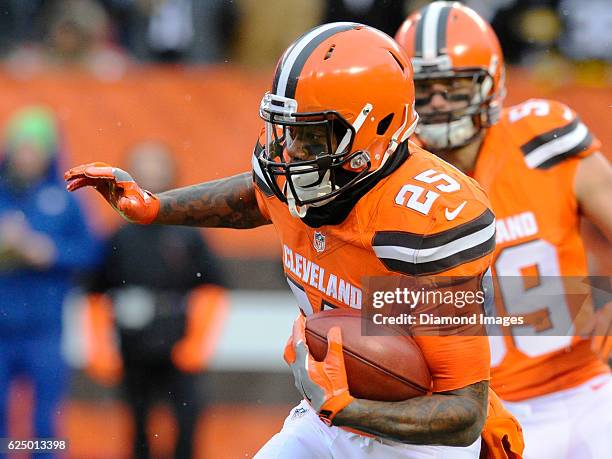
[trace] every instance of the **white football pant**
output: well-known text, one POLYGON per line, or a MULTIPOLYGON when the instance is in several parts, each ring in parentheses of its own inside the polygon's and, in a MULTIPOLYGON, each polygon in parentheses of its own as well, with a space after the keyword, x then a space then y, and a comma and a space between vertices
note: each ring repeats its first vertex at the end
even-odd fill
POLYGON ((525 443, 524 459, 612 459, 612 375, 600 375, 577 387, 518 402, 504 402, 505 406, 513 413, 522 426, 525 443))

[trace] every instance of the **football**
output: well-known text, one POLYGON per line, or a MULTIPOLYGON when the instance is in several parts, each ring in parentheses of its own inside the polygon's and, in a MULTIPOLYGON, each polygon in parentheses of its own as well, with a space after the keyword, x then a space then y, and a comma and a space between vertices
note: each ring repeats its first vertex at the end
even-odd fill
POLYGON ((431 377, 427 364, 416 342, 399 328, 388 327, 388 336, 363 336, 362 331, 362 319, 360 310, 352 309, 333 309, 310 315, 306 320, 306 340, 311 354, 316 360, 323 361, 327 351, 327 332, 333 326, 339 326, 342 332, 343 350, 350 394, 357 398, 382 401, 400 401, 427 394, 430 389, 431 377))

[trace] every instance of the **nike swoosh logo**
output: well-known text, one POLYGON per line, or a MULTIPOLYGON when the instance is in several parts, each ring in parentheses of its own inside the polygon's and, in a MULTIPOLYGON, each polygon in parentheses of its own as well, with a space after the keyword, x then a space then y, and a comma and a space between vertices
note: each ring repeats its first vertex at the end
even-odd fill
POLYGON ((464 207, 467 203, 467 201, 462 201, 464 202, 457 207, 457 208, 450 212, 448 208, 445 209, 445 215, 447 220, 450 221, 454 220, 464 207))

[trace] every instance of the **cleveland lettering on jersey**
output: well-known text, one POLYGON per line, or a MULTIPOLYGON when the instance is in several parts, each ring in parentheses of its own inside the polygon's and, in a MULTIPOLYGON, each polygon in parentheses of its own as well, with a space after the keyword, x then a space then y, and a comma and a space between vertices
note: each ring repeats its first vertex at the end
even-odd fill
POLYGON ((361 308, 363 295, 362 290, 348 281, 335 274, 326 271, 323 267, 294 251, 285 244, 283 247, 284 255, 284 263, 285 269, 293 274, 295 278, 288 278, 289 282, 293 281, 295 287, 303 289, 296 281, 300 281, 315 288, 328 297, 347 306, 360 309, 361 308))
POLYGON ((527 237, 532 236, 538 233, 538 226, 536 218, 532 211, 522 212, 522 213, 503 218, 498 218, 496 222, 496 243, 498 244, 512 241, 527 237))

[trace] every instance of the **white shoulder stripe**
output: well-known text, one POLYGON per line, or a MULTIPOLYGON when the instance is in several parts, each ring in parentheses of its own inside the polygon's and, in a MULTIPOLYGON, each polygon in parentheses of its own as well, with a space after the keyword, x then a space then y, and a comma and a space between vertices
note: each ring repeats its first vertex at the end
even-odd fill
POLYGON ((374 246, 374 251, 379 258, 392 259, 415 264, 424 263, 440 260, 475 247, 487 241, 493 237, 495 233, 495 221, 494 221, 486 227, 478 231, 440 246, 421 250, 398 246, 374 246))
POLYGON ((528 168, 533 169, 537 167, 553 157, 567 152, 579 145, 589 134, 588 128, 583 123, 579 123, 574 130, 562 136, 540 146, 529 153, 525 157, 528 168))

